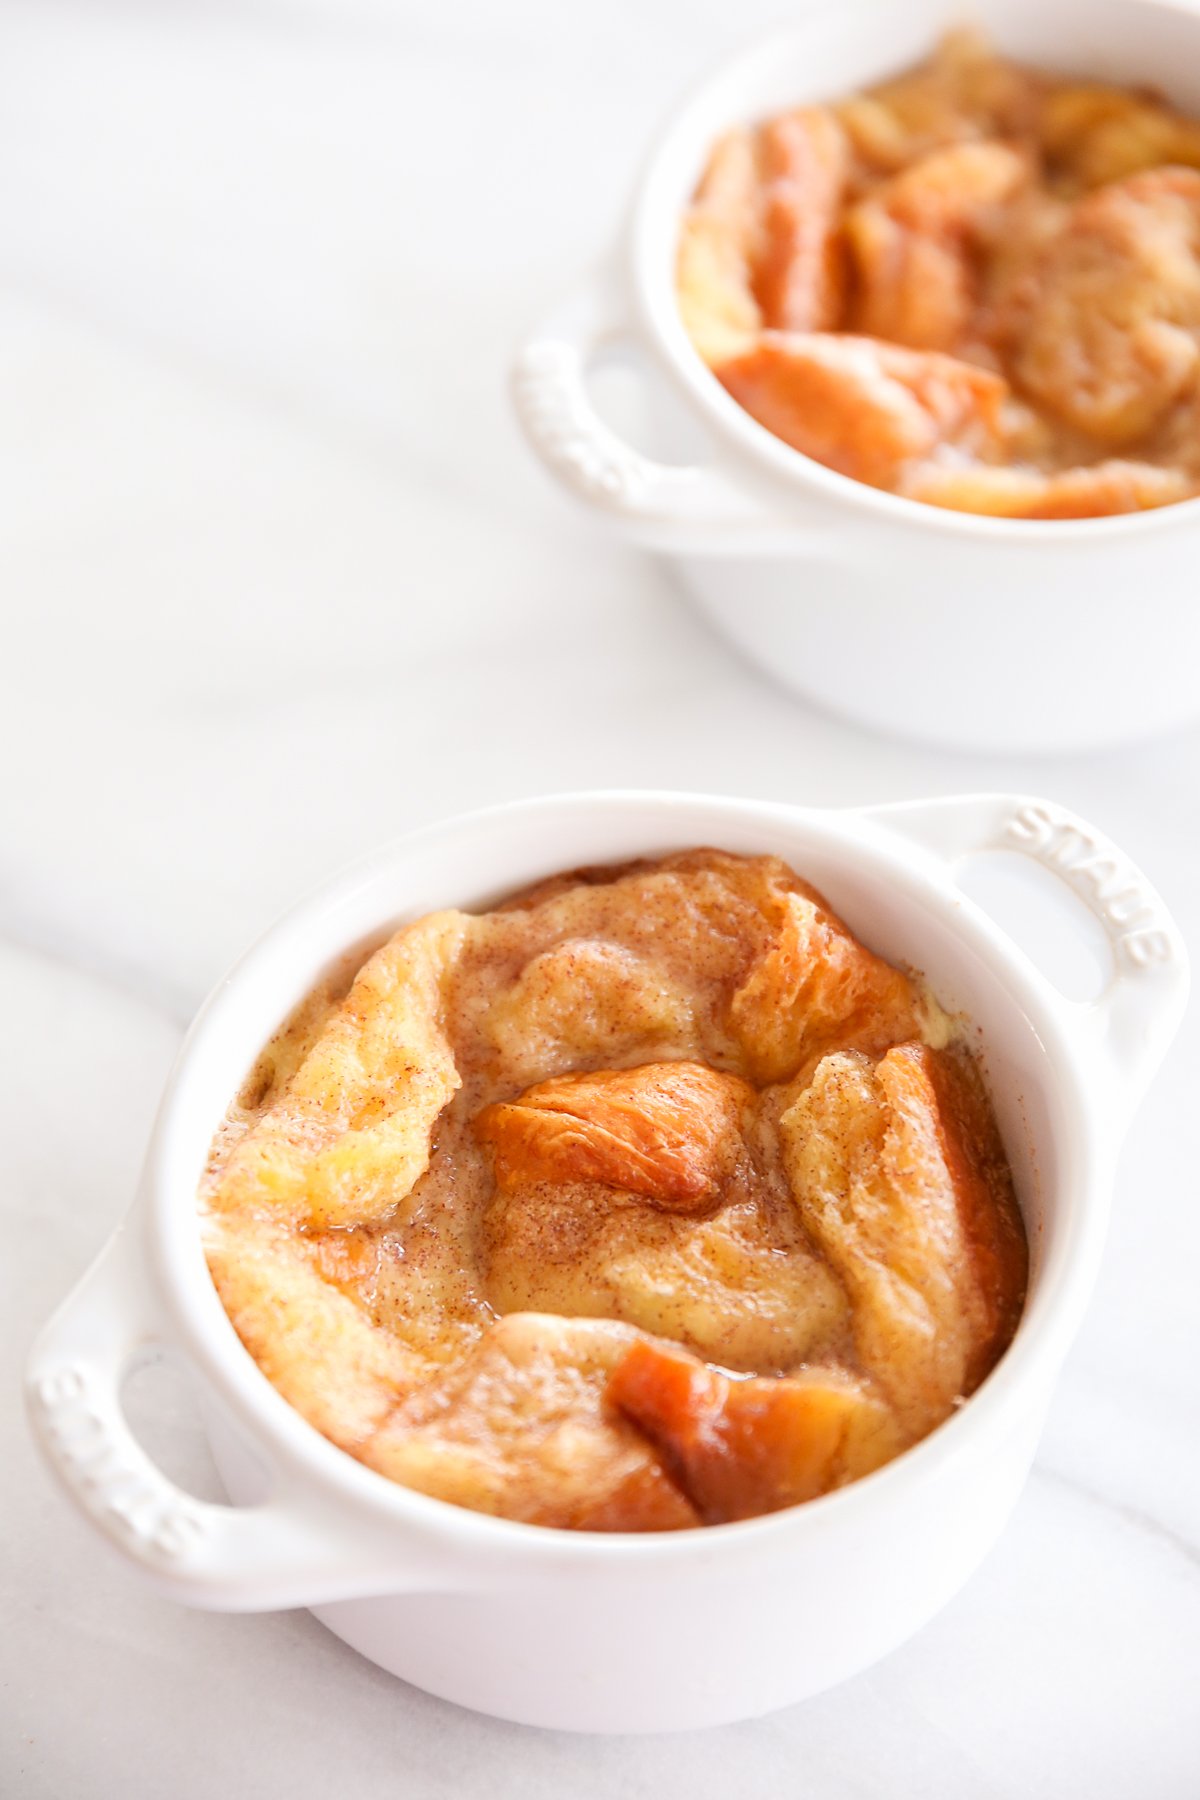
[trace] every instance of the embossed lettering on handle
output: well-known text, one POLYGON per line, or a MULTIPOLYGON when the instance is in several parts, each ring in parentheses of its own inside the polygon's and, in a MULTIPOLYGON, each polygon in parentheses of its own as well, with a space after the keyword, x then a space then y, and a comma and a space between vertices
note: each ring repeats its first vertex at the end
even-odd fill
POLYGON ((1106 931, 1117 962, 1131 972, 1175 961, 1177 952, 1161 903, 1137 870, 1108 841, 1052 802, 1026 802, 1013 813, 1001 838, 1001 846, 1016 847, 1040 861, 1067 882, 1083 898, 1106 931))
POLYGON ((1048 976, 1037 977, 1056 1010, 1059 1022, 1091 1065, 1092 1093, 1106 1095, 1097 1117, 1113 1134, 1122 1131, 1175 1033, 1186 1002, 1189 981, 1188 952, 1165 904, 1139 869, 1100 832, 1057 803, 1033 796, 984 793, 893 804, 866 810, 866 816, 930 853, 951 875, 965 859, 980 852, 1012 851, 1037 861, 1079 896, 1104 930, 1112 950, 1112 971, 1100 994, 1087 1002, 1065 999, 1048 976))

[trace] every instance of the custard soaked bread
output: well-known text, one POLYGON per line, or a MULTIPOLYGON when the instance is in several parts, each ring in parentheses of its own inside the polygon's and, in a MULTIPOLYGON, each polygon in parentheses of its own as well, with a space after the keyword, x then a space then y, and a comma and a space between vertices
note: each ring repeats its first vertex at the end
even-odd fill
POLYGON ((1157 508, 1200 493, 1200 126, 1146 91, 1084 85, 1006 61, 976 35, 952 32, 925 65, 867 92, 800 109, 720 138, 680 228, 675 281, 680 315, 697 350, 741 407, 791 447, 861 482, 945 508, 1014 518, 1069 519, 1157 508))
POLYGON ((984 1084, 956 1029, 918 980, 869 952, 809 886, 778 860, 699 849, 649 862, 559 876, 485 914, 437 913, 403 928, 362 964, 347 990, 321 989, 270 1044, 217 1134, 201 1198, 212 1277, 241 1339, 279 1391, 331 1440, 393 1480, 460 1505, 540 1524, 585 1530, 664 1530, 723 1522, 795 1504, 869 1472, 935 1427, 981 1382, 1011 1339, 1023 1302, 1027 1247, 984 1084))

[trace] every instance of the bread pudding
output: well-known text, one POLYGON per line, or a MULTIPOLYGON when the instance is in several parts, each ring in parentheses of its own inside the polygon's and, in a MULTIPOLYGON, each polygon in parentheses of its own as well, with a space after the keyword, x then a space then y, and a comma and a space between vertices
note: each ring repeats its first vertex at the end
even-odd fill
POLYGON ((858 481, 943 508, 1017 519, 1074 519, 1156 508, 1200 493, 1200 123, 1178 115, 1156 93, 1068 81, 1003 59, 971 32, 955 32, 926 64, 868 91, 731 131, 717 143, 681 227, 676 276, 678 304, 692 343, 733 398, 762 425, 797 450, 858 481))
POLYGON ((891 966, 858 941, 814 889, 778 860, 700 849, 653 860, 560 875, 479 914, 450 910, 423 917, 317 988, 269 1044, 216 1134, 200 1197, 213 1282, 243 1343, 282 1395, 334 1443, 395 1482, 459 1505, 539 1525, 597 1531, 666 1531, 742 1519, 803 1502, 874 1470, 937 1426, 981 1383, 1009 1343, 1024 1303, 1027 1251, 1006 1157, 965 1026, 947 1016, 916 975, 891 966))

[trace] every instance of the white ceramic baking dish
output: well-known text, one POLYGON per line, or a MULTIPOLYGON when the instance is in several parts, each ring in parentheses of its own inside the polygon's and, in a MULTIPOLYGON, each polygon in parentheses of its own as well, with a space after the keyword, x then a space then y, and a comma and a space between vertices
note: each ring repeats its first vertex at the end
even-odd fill
POLYGON ((731 125, 852 91, 922 59, 945 27, 974 18, 1009 55, 1095 79, 1156 86, 1200 117, 1200 14, 1174 0, 811 0, 794 26, 731 61, 681 109, 648 160, 624 238, 609 261, 539 326, 516 359, 511 390, 526 436, 548 469, 612 527, 665 555, 689 595, 720 630, 764 669, 811 700, 865 724, 935 743, 1000 751, 1079 749, 1165 731, 1200 712, 1200 613, 1194 564, 1200 545, 1200 500, 1130 517, 1068 522, 1011 522, 947 512, 867 488, 799 454, 760 426, 731 399, 690 346, 673 300, 673 264, 679 219, 717 136, 731 125), (630 348, 646 356, 682 399, 701 440, 691 467, 657 463, 624 442, 597 414, 586 382, 601 358, 630 348))
POLYGON ((274 927, 219 986, 192 1027, 160 1106, 137 1199, 126 1222, 35 1345, 28 1368, 29 1416, 46 1457, 81 1510, 165 1596, 228 1611, 311 1606, 330 1629, 374 1661, 421 1687, 487 1713, 548 1726, 617 1731, 692 1727, 764 1713, 844 1679, 900 1643, 959 1589, 1000 1531, 1023 1483, 1060 1365, 1080 1321, 1103 1244, 1117 1148, 1140 1094, 1174 1032, 1188 984, 1185 952, 1159 898, 1115 847, 1055 805, 994 795, 836 813, 697 796, 604 793, 545 799, 470 815, 405 839, 356 865, 274 927), (874 949, 924 970, 942 1001, 974 1019, 1030 1233, 1033 1269, 1027 1309, 1011 1349, 974 1399, 920 1445, 860 1483, 796 1509, 747 1522, 660 1536, 570 1534, 478 1515, 395 1486, 322 1439, 275 1391, 239 1342, 208 1277, 194 1199, 211 1134, 259 1049, 324 968, 351 946, 443 904, 479 905, 553 870, 706 844, 783 856, 819 888, 874 949), (989 846, 1023 853, 1056 872, 1083 897, 1109 934, 1113 967, 1099 1000, 1069 1003, 957 884, 962 859, 989 846), (121 1382, 138 1359, 165 1347, 193 1370, 232 1507, 202 1503, 175 1488, 143 1453, 122 1416, 121 1382))

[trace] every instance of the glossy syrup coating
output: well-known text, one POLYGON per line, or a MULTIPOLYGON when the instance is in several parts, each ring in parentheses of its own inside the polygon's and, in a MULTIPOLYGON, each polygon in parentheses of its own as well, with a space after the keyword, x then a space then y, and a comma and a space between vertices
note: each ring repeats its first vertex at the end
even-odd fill
POLYGON ((242 1341, 283 1395, 333 1441, 393 1480, 468 1507, 566 1529, 643 1531, 713 1524, 797 1503, 870 1471, 935 1426, 985 1377, 1016 1329, 1025 1285, 1025 1239, 986 1092, 952 1025, 917 979, 870 953, 809 886, 777 859, 700 851, 553 878, 487 913, 440 912, 399 930, 353 976, 318 991, 270 1044, 217 1135, 201 1198, 209 1268, 242 1341))

